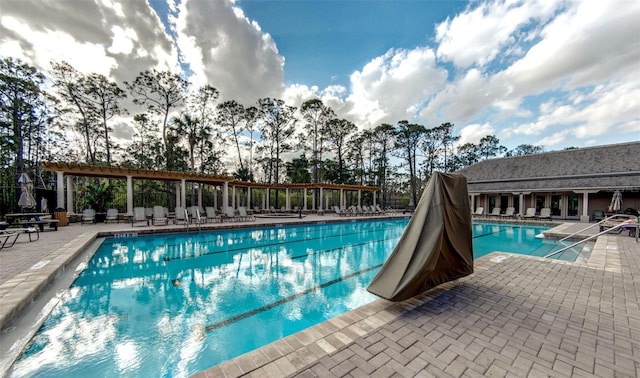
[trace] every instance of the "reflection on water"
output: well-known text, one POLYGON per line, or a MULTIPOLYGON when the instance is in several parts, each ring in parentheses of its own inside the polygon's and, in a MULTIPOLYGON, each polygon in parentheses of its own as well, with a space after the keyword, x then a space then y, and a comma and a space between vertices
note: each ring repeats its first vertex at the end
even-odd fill
POLYGON ((69 290, 38 333, 26 352, 16 364, 13 376, 68 376, 81 372, 86 376, 186 376, 367 303, 376 298, 365 291, 368 283, 396 244, 406 224, 405 220, 382 221, 174 235, 107 240, 69 290))
MULTIPOLYGON (((77 374, 94 377, 146 376, 187 376, 377 299, 366 291, 367 286, 396 244, 406 225, 407 220, 382 220, 373 222, 361 222, 169 235, 106 240, 39 331, 13 371, 14 376, 73 376, 77 374)), ((533 237, 542 230, 518 226, 475 224, 473 228, 475 257, 495 250, 524 253, 538 253, 544 242, 533 237)))

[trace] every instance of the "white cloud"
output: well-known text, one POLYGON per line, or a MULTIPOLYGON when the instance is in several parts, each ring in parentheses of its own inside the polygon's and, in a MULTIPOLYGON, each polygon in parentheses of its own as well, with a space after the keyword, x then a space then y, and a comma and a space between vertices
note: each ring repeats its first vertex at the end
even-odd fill
POLYGON ((176 22, 177 40, 183 55, 195 74, 193 81, 203 84, 208 83, 219 89, 223 100, 234 99, 246 105, 253 104, 261 97, 280 97, 284 91, 283 82, 284 74, 283 70, 284 58, 279 54, 276 46, 270 35, 263 33, 258 25, 245 17, 241 10, 228 1, 200 1, 186 0, 180 7, 176 22))
POLYGON ((345 101, 350 103, 349 115, 356 124, 364 128, 374 127, 383 122, 392 123, 405 119, 411 119, 415 117, 415 109, 436 93, 443 87, 447 77, 446 70, 436 67, 434 51, 426 46, 412 50, 390 50, 384 55, 373 59, 359 71, 354 72, 351 77, 351 92, 345 101))
POLYGON ((488 135, 493 135, 496 130, 492 125, 488 124, 471 124, 462 128, 460 132, 460 138, 457 145, 461 145, 467 143, 472 143, 476 144, 484 137, 488 135))
POLYGON ((436 40, 439 44, 437 51, 438 57, 444 60, 451 61, 457 66, 463 68, 469 67, 474 65, 483 66, 505 53, 505 47, 513 54, 519 53, 519 49, 510 48, 519 38, 528 39, 535 37, 535 31, 530 31, 528 35, 521 36, 522 32, 522 27, 536 20, 545 20, 559 7, 560 1, 541 0, 520 2, 512 1, 496 1, 479 4, 476 8, 470 9, 440 24, 436 29, 436 40))

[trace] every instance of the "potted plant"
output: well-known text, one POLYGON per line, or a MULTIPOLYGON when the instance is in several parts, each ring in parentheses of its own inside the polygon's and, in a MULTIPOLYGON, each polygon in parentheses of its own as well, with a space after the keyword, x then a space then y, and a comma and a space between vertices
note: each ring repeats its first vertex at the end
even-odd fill
POLYGON ((96 212, 96 222, 104 222, 106 215, 106 210, 111 204, 114 198, 114 194, 113 187, 106 182, 103 181, 90 184, 86 187, 85 200, 86 207, 94 209, 96 212))

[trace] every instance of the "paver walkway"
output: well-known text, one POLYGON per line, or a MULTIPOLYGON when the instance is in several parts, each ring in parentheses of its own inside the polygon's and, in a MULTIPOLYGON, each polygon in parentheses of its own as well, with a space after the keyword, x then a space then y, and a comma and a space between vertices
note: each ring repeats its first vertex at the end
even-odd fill
POLYGON ((620 235, 608 235, 598 238, 589 263, 578 264, 495 252, 475 261, 475 274, 438 287, 421 296, 399 303, 380 300, 200 373, 196 377, 276 377, 289 376, 312 377, 624 377, 640 377, 640 244, 632 238, 620 235))

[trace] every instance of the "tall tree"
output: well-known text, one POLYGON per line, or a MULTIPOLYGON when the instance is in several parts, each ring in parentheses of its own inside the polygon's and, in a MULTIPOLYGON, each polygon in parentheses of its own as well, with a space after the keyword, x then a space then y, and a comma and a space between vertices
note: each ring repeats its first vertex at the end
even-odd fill
POLYGON ((134 103, 145 107, 150 112, 159 116, 161 120, 160 124, 161 126, 162 138, 166 153, 170 154, 167 132, 169 116, 178 107, 183 103, 188 86, 188 82, 177 74, 167 71, 159 71, 152 69, 140 73, 133 82, 125 82, 126 86, 133 96, 134 103))
POLYGON ((288 178, 291 183, 308 183, 311 179, 311 175, 309 171, 310 165, 309 161, 304 154, 303 154, 289 162, 285 163, 286 173, 288 178))
POLYGON ((199 122, 198 137, 198 141, 194 148, 194 155, 198 157, 197 162, 198 172, 203 173, 207 172, 213 162, 215 166, 215 160, 211 160, 213 156, 221 154, 224 141, 218 128, 215 121, 217 101, 219 97, 219 91, 211 85, 207 84, 200 87, 189 96, 187 109, 190 114, 195 114, 199 122))
POLYGON ((262 150, 267 153, 267 158, 271 165, 268 175, 268 182, 279 183, 280 167, 282 162, 281 157, 283 153, 288 152, 292 150, 292 145, 290 139, 295 130, 294 126, 296 122, 295 114, 296 108, 291 106, 285 105, 283 100, 271 98, 258 99, 258 109, 260 120, 260 130, 264 144, 262 150))
POLYGON ((500 145, 499 139, 493 135, 487 135, 481 139, 478 148, 479 155, 483 158, 486 159, 497 156, 499 154, 503 154, 507 151, 506 147, 500 145))
POLYGON ((328 122, 328 126, 326 130, 327 135, 326 136, 329 147, 335 155, 338 168, 338 183, 348 183, 350 175, 345 168, 345 160, 346 144, 349 138, 358 128, 351 122, 345 119, 338 119, 334 118, 328 122))
POLYGON ((54 77, 53 85, 57 90, 58 94, 65 104, 61 109, 62 113, 71 116, 71 122, 75 129, 83 136, 86 161, 92 164, 96 164, 97 162, 95 147, 97 140, 102 136, 97 126, 97 120, 96 115, 98 112, 89 94, 86 78, 84 74, 78 71, 68 63, 64 62, 52 62, 52 73, 54 77))
POLYGON ((233 139, 236 148, 239 170, 243 172, 245 171, 245 165, 243 161, 240 145, 240 134, 246 129, 247 119, 244 106, 238 103, 234 100, 226 101, 218 105, 217 110, 217 123, 222 127, 228 131, 233 139))
POLYGON ((156 123, 150 121, 147 114, 135 114, 133 123, 134 131, 132 142, 127 149, 127 153, 125 159, 125 165, 137 168, 148 169, 154 169, 160 166, 166 166, 164 159, 164 155, 162 152, 162 142, 158 136, 159 129, 156 123))
POLYGON ((301 106, 301 113, 305 122, 304 128, 306 132, 305 136, 311 141, 311 158, 313 173, 313 182, 319 182, 320 176, 320 164, 322 160, 322 154, 323 146, 322 139, 326 128, 329 121, 335 117, 334 111, 323 103, 320 99, 315 98, 305 101, 301 106))
POLYGON ((409 206, 415 206, 418 200, 417 179, 417 150, 420 142, 426 130, 424 126, 417 124, 410 124, 407 120, 398 122, 395 135, 396 139, 395 144, 395 148, 399 151, 400 155, 407 163, 409 173, 410 195, 410 201, 409 206))
POLYGON ((528 144, 523 144, 519 145, 514 149, 507 152, 505 156, 519 156, 535 154, 544 152, 544 148, 543 146, 539 146, 528 144))
POLYGON ((394 145, 395 135, 395 128, 389 124, 382 124, 373 129, 373 137, 376 142, 376 149, 377 153, 374 159, 379 184, 381 187, 381 201, 383 206, 387 206, 387 188, 389 160, 389 153, 394 145))
POLYGON ((120 106, 120 101, 127 97, 126 93, 114 82, 108 80, 105 76, 98 74, 91 74, 84 79, 85 83, 85 87, 88 95, 87 101, 92 102, 93 106, 88 107, 88 111, 96 112, 95 117, 101 125, 105 147, 107 165, 112 165, 112 150, 113 144, 111 141, 110 134, 113 130, 108 121, 115 116, 128 113, 125 109, 120 106))

